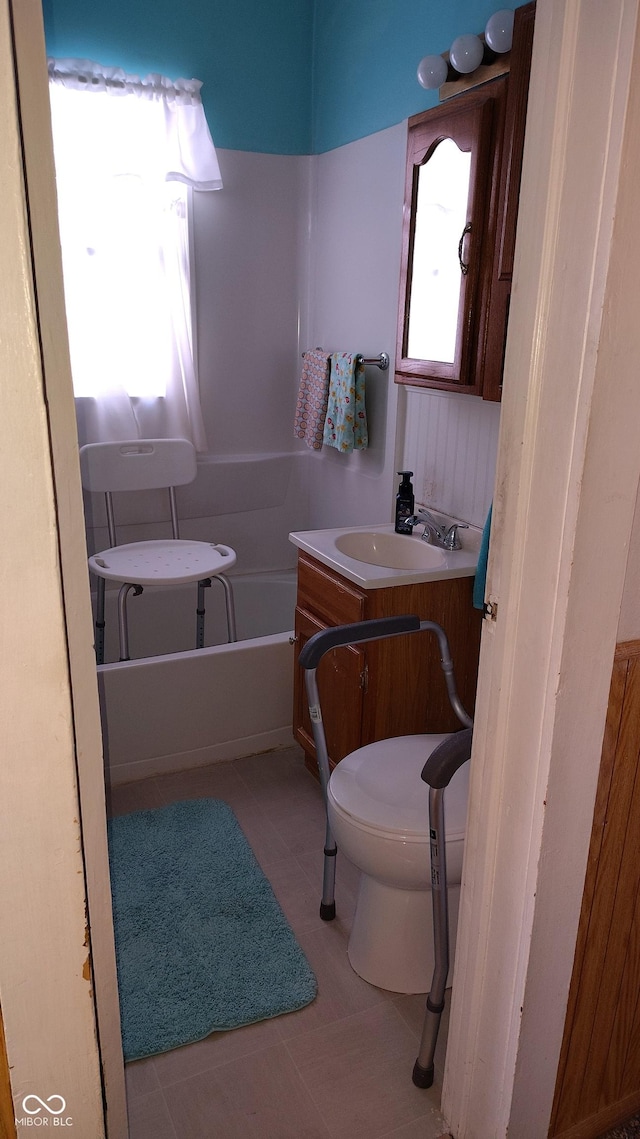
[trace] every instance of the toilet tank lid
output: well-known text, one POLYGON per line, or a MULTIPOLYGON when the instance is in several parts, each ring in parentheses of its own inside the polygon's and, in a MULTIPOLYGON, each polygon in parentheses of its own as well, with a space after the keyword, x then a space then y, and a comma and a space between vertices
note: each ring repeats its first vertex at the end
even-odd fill
MULTIPOLYGON (((335 767, 330 780, 330 794, 342 810, 359 822, 394 833, 429 837, 429 787, 421 780, 421 772, 431 751, 446 738, 446 734, 397 737, 367 745, 350 754, 335 767)), ((456 773, 444 793, 446 839, 463 839, 466 825, 469 767, 467 762, 456 773)))

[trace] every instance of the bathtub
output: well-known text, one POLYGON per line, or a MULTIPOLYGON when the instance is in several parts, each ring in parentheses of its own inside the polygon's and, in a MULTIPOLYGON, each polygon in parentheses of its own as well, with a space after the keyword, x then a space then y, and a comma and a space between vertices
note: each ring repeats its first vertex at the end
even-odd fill
POLYGON ((295 571, 233 576, 238 641, 227 645, 222 586, 215 582, 206 593, 206 648, 192 649, 195 626, 195 586, 149 590, 129 600, 131 661, 112 661, 118 634, 114 597, 107 597, 107 662, 97 668, 102 714, 106 774, 111 785, 260 752, 292 744, 293 626, 296 585, 295 571))

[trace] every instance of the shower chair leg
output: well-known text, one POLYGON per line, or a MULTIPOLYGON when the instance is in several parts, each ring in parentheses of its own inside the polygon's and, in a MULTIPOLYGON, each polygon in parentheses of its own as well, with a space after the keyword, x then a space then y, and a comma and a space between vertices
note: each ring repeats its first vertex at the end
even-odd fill
POLYGON ((95 643, 96 663, 101 666, 104 662, 105 612, 105 591, 106 583, 104 578, 98 576, 97 583, 96 618, 95 621, 95 643))
POLYGON ((204 627, 205 615, 204 590, 211 586, 212 580, 220 581, 224 589, 227 626, 227 637, 228 643, 234 643, 237 639, 234 599, 232 586, 226 575, 218 574, 198 582, 197 620, 196 631, 196 649, 204 648, 204 627))
POLYGON ((196 629, 196 649, 202 649, 204 645, 205 609, 205 596, 204 591, 211 586, 211 579, 207 578, 198 581, 197 590, 196 629))
POLYGON ((143 586, 125 583, 121 586, 118 596, 118 617, 120 652, 120 661, 127 661, 130 659, 129 648, 128 625, 126 605, 128 594, 132 589, 135 597, 139 595, 143 592, 143 586))

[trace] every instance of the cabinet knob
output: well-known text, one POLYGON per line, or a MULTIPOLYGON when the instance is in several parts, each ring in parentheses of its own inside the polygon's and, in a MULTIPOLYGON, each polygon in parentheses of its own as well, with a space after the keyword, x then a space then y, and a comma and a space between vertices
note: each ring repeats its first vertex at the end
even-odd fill
POLYGON ((296 635, 292 635, 294 636, 289 636, 288 640, 290 645, 294 645, 298 643, 299 639, 300 638, 296 635))

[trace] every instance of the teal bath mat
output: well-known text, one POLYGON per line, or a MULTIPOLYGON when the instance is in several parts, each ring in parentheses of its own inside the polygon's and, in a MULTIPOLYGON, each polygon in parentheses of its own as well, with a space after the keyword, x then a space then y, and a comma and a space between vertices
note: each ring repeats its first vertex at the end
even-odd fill
POLYGON ((139 1059, 205 1038, 214 1031, 231 1029, 304 1007, 316 996, 316 980, 231 809, 219 800, 201 799, 117 817, 109 822, 109 842, 116 948, 124 1053, 127 1060, 139 1059))

